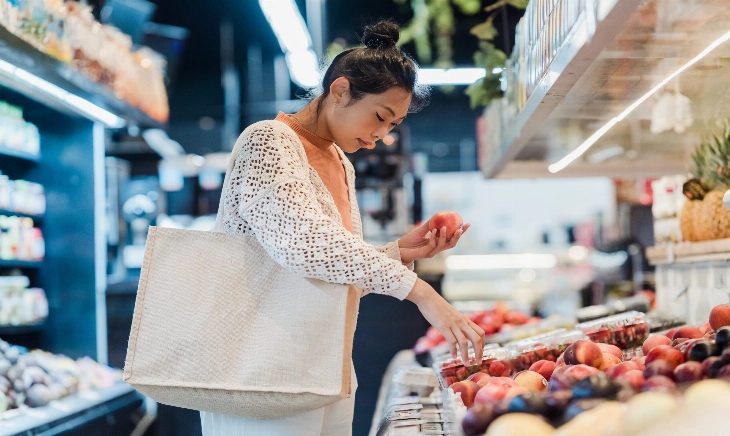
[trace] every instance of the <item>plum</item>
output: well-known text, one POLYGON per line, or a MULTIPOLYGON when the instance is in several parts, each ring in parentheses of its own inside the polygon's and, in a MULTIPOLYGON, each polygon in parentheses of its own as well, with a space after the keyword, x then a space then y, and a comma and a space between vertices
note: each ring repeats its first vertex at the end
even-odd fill
POLYGON ((529 413, 533 414, 546 415, 549 409, 546 400, 547 396, 542 393, 533 391, 514 396, 509 401, 507 409, 508 413, 529 413))
POLYGON ((564 417, 565 421, 569 421, 579 414, 588 410, 594 409, 609 400, 602 398, 589 398, 587 399, 577 399, 572 401, 566 408, 564 413, 564 417))
POLYGON ((674 369, 671 364, 665 361, 661 360, 657 360, 648 364, 643 371, 643 374, 646 379, 648 379, 654 376, 659 375, 674 379, 674 369))
POLYGON ((599 372, 576 382, 572 389, 573 397, 577 399, 584 398, 609 398, 615 396, 617 389, 616 385, 612 381, 605 373, 599 372))
POLYGON ((730 327, 725 326, 716 331, 715 339, 717 347, 720 352, 726 348, 727 348, 730 343, 730 327))
POLYGON ((475 404, 472 408, 468 410, 462 421, 462 428, 466 436, 479 436, 484 434, 491 423, 498 415, 496 414, 493 406, 489 404, 475 404))
POLYGON ((702 364, 696 361, 689 361, 679 365, 675 368, 674 373, 674 377, 677 383, 686 382, 698 381, 703 379, 704 373, 703 369, 702 364))

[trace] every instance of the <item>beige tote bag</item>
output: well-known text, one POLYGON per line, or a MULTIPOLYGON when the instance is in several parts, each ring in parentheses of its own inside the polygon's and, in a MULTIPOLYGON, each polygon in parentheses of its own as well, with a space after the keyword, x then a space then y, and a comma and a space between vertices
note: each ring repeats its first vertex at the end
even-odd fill
POLYGON ((302 278, 283 268, 272 259, 254 237, 246 235, 151 227, 148 236, 124 370, 124 380, 144 394, 161 403, 186 408, 260 419, 272 419, 293 415, 325 406, 350 395, 352 345, 359 303, 359 290, 355 287, 302 278))

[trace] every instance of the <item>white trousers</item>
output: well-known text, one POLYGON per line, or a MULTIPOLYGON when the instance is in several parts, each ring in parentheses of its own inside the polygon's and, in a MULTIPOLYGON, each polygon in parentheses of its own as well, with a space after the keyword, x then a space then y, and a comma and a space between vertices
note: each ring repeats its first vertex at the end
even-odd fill
POLYGON ((352 393, 349 398, 341 400, 324 407, 289 417, 271 420, 259 420, 208 412, 201 412, 202 436, 351 436, 354 410, 355 394, 358 385, 353 367, 352 374, 352 393))

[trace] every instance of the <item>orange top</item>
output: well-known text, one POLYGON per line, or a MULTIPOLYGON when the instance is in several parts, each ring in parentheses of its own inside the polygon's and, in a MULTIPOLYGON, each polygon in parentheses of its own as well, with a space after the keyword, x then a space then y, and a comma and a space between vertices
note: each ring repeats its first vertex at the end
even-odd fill
POLYGON ((303 145, 310 166, 314 168, 330 193, 341 216, 343 225, 349 232, 353 234, 349 194, 345 171, 337 149, 335 143, 320 137, 305 128, 290 115, 280 112, 275 119, 289 126, 297 134, 303 145))

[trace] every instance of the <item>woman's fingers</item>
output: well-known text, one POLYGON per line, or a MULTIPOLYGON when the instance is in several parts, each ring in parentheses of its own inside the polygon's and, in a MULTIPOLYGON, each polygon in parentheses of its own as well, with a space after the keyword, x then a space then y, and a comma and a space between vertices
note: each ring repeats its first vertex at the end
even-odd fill
POLYGON ((450 347, 451 351, 451 354, 452 358, 456 358, 458 356, 457 351, 457 341, 454 335, 450 329, 442 329, 445 331, 441 331, 450 347))
POLYGON ((481 362, 483 355, 484 344, 485 342, 484 331, 477 325, 467 318, 466 319, 467 326, 464 330, 466 335, 471 343, 475 351, 475 355, 477 362, 481 364, 481 362))
POLYGON ((458 343, 461 354, 462 360, 465 366, 467 365, 469 360, 468 349, 468 342, 466 337, 459 325, 453 325, 451 331, 455 338, 457 343, 458 343))

